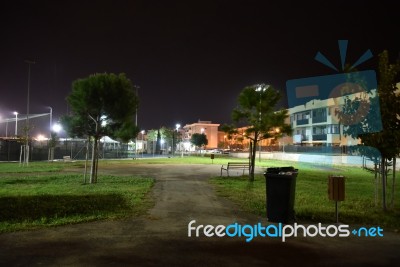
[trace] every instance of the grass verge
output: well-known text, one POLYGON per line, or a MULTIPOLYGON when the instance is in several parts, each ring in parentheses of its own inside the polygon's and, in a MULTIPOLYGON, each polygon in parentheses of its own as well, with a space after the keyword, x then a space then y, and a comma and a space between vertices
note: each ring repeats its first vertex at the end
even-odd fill
POLYGON ((47 161, 43 162, 30 162, 28 166, 26 166, 22 165, 17 162, 1 162, 0 165, 0 173, 22 173, 43 172, 58 172, 62 170, 67 167, 76 167, 82 165, 82 162, 64 162, 58 161, 50 162, 47 161))
POLYGON ((31 229, 46 226, 62 225, 104 219, 111 219, 127 217, 144 213, 152 204, 147 195, 154 183, 154 179, 137 177, 99 176, 99 182, 94 185, 88 184, 84 185, 80 183, 81 175, 50 174, 44 175, 29 174, 17 176, 1 177, 0 182, 0 232, 6 232, 31 229))
MULTIPOLYGON (((395 195, 394 207, 390 207, 388 211, 384 212, 381 207, 381 187, 379 187, 378 193, 378 200, 375 204, 375 180, 373 175, 367 171, 356 167, 348 167, 338 166, 330 167, 299 163, 294 166, 300 170, 296 182, 295 205, 296 216, 299 222, 326 223, 335 223, 335 201, 328 201, 327 187, 329 174, 340 174, 346 177, 345 184, 346 196, 345 201, 339 203, 339 221, 343 223, 352 224, 381 226, 391 230, 400 231, 400 194, 395 195)), ((226 197, 235 202, 244 210, 260 216, 266 217, 266 192, 265 177, 262 175, 256 175, 254 183, 248 182, 248 176, 238 177, 214 177, 209 181, 216 186, 217 193, 221 196, 226 197)), ((267 165, 272 166, 288 166, 288 164, 272 161, 267 165)), ((388 203, 390 202, 391 196, 389 192, 388 197, 388 203)), ((391 192, 390 184, 386 189, 391 192)))

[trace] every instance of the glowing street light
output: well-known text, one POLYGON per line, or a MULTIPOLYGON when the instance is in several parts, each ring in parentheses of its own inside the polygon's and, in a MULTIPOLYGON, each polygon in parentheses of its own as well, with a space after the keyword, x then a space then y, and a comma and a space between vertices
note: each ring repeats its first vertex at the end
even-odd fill
POLYGON ((57 123, 53 125, 52 129, 54 132, 59 133, 62 129, 61 125, 57 123))
POLYGON ((16 116, 15 121, 16 121, 15 128, 15 136, 17 136, 17 128, 18 130, 17 126, 18 116, 18 111, 17 113, 16 111, 12 113, 16 116))

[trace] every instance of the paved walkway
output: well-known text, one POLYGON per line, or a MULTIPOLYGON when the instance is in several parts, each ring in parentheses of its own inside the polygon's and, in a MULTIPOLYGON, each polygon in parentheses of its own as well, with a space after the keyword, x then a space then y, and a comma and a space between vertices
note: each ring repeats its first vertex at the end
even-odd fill
POLYGON ((0 266, 307 266, 396 266, 400 260, 400 235, 388 232, 381 238, 301 238, 292 238, 283 243, 279 239, 257 238, 247 244, 243 238, 188 238, 187 233, 188 222, 196 220, 198 224, 227 225, 235 222, 255 224, 259 222, 267 224, 266 220, 239 211, 237 206, 226 200, 216 196, 212 186, 208 184, 207 179, 212 176, 218 175, 220 166, 214 165, 152 165, 115 166, 100 170, 111 174, 130 174, 156 177, 157 181, 152 193, 156 200, 155 206, 144 217, 113 221, 102 221, 65 226, 39 230, 2 234, 0 236, 0 266))

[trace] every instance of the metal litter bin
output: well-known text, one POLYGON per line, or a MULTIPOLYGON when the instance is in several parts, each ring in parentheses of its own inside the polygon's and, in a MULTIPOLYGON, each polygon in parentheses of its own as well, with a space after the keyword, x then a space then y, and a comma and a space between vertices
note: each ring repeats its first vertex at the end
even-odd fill
POLYGON ((289 223, 295 221, 295 217, 294 204, 295 196, 296 178, 298 174, 298 170, 293 167, 280 167, 276 168, 267 168, 266 172, 263 173, 266 179, 266 200, 267 216, 268 220, 272 222, 289 223))

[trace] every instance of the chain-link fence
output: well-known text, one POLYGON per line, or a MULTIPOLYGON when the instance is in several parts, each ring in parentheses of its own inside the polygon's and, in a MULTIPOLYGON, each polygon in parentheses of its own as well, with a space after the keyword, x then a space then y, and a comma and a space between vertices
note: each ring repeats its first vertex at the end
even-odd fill
MULTIPOLYGON (((57 142, 54 148, 53 160, 62 159, 66 156, 68 156, 72 159, 79 160, 86 159, 87 140, 81 139, 77 140, 73 139, 74 140, 65 140, 57 142)), ((99 142, 99 158, 111 159, 122 158, 134 158, 135 152, 128 144, 120 143, 105 143, 99 142)), ((0 142, 0 161, 20 161, 21 150, 23 150, 23 143, 21 140, 13 139, 2 139, 0 142)), ((30 156, 30 161, 41 161, 50 159, 50 151, 48 141, 32 141, 29 143, 30 149, 29 148, 30 156)), ((92 143, 89 145, 88 156, 90 159, 92 152, 92 143)))

